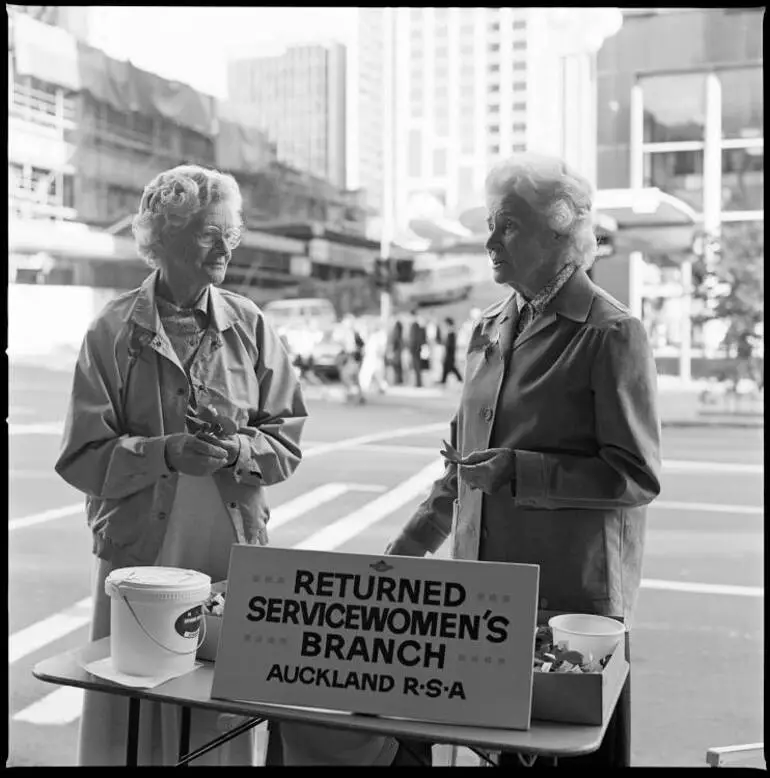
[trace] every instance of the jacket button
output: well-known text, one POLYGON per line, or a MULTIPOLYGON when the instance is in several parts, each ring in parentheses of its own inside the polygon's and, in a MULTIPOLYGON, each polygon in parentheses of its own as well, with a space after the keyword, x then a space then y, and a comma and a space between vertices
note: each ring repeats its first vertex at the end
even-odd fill
POLYGON ((167 518, 167 514, 164 512, 160 512, 158 515, 158 519, 160 520, 164 520, 167 518))
POLYGON ((234 509, 237 508, 237 503, 233 502, 230 502, 229 505, 229 507, 234 509))
POLYGON ((483 418, 488 422, 492 420, 493 416, 493 412, 491 408, 486 408, 483 412, 483 418))

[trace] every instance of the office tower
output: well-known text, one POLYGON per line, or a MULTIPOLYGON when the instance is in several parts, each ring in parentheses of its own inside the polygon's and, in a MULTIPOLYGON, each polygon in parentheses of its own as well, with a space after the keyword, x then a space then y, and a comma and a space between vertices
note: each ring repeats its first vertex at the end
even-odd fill
POLYGON ((340 43, 294 45, 280 55, 236 60, 228 64, 228 101, 243 106, 248 106, 259 119, 260 128, 275 142, 279 160, 324 179, 339 187, 346 185, 346 75, 346 50, 340 43))

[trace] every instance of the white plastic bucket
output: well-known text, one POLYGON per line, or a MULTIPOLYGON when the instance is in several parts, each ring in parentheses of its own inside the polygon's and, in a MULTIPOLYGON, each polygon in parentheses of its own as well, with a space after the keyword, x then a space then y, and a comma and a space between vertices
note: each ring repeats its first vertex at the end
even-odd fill
POLYGON ((105 582, 105 590, 111 599, 111 657, 116 670, 127 674, 141 676, 180 675, 193 670, 202 620, 202 605, 210 594, 211 578, 197 571, 171 567, 148 567, 118 568, 109 574, 105 582))
POLYGON ((554 646, 565 641, 568 645, 568 649, 579 651, 588 659, 600 659, 611 653, 620 641, 624 634, 625 628, 623 624, 614 619, 597 615, 583 614, 562 614, 549 619, 548 623, 551 628, 554 646))

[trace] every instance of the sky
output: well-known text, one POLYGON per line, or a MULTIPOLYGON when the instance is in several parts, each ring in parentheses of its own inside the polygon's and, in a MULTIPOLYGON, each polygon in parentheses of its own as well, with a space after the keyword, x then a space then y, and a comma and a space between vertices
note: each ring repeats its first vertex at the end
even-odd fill
POLYGON ((227 98, 226 72, 228 59, 263 54, 279 53, 287 44, 331 40, 349 44, 354 34, 356 22, 356 7, 160 7, 94 6, 91 10, 90 28, 91 43, 116 58, 129 59, 136 66, 169 79, 187 83, 197 89, 220 98, 227 98))

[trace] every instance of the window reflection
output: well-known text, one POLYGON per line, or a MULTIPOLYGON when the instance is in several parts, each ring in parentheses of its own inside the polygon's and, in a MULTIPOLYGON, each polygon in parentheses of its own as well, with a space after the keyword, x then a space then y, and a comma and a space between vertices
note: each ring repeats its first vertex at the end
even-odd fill
POLYGON ((730 139, 763 137, 763 91, 762 74, 759 68, 722 71, 719 75, 722 89, 722 136, 730 139))
POLYGON ((646 78, 641 81, 643 92, 644 114, 644 141, 648 143, 689 141, 702 141, 704 137, 705 111, 705 74, 680 74, 646 78))
POLYGON ((683 200, 697 211, 702 211, 703 205, 703 151, 678 151, 676 152, 658 152, 645 154, 644 167, 645 186, 656 187, 667 193, 683 200))
POLYGON ((764 205, 763 180, 764 182, 763 169, 764 155, 763 148, 723 149, 722 156, 722 209, 729 211, 762 210, 764 205))

